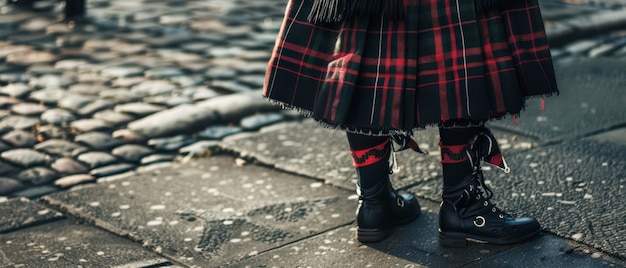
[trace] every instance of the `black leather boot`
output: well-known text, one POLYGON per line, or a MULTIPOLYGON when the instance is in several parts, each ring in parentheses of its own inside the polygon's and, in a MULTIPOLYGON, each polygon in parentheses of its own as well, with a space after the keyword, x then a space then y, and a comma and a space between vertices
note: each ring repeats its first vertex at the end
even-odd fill
POLYGON ((365 243, 377 242, 387 237, 391 232, 392 227, 408 222, 416 218, 420 213, 420 206, 417 199, 411 194, 394 190, 387 178, 371 188, 364 189, 357 186, 357 192, 359 195, 359 202, 356 219, 357 225, 357 241, 365 243))
POLYGON ((535 237, 541 230, 541 226, 535 218, 515 218, 501 210, 491 203, 492 192, 484 183, 484 179, 481 171, 476 171, 455 186, 443 190, 443 200, 441 204, 439 218, 439 241, 443 246, 452 247, 465 247, 468 241, 481 243, 502 244, 510 244, 520 242, 535 237))

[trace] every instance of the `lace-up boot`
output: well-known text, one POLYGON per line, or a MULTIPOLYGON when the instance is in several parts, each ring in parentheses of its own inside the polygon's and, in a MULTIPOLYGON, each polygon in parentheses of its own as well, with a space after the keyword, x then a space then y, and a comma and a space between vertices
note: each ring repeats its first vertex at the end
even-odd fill
POLYGON ((391 232, 392 227, 411 221, 420 214, 420 206, 417 199, 411 194, 394 190, 387 178, 371 188, 365 188, 357 187, 357 192, 359 195, 359 202, 356 219, 357 225, 357 241, 364 243, 377 242, 387 237, 391 232))
POLYGON ((481 171, 477 171, 462 180, 458 185, 443 189, 443 200, 441 204, 439 218, 439 239, 442 246, 455 247, 463 247, 467 245, 467 241, 496 244, 510 244, 520 242, 536 236, 542 228, 535 218, 515 218, 501 210, 491 203, 492 192, 484 183, 484 179, 481 171))

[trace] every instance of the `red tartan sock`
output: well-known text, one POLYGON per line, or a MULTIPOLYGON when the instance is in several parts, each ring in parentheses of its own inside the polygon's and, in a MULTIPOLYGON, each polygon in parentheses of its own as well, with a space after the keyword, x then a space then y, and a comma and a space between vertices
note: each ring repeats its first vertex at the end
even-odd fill
POLYGON ((477 158, 474 153, 469 151, 470 143, 474 136, 480 132, 480 127, 461 127, 459 128, 440 128, 440 142, 441 160, 443 176, 444 188, 451 187, 457 184, 467 176, 473 172, 474 168, 471 157, 477 162, 477 158))
POLYGON ((353 164, 357 172, 358 178, 358 183, 361 188, 370 188, 377 184, 382 179, 389 177, 389 165, 390 149, 389 138, 386 136, 370 136, 351 133, 347 134, 353 160, 353 164))

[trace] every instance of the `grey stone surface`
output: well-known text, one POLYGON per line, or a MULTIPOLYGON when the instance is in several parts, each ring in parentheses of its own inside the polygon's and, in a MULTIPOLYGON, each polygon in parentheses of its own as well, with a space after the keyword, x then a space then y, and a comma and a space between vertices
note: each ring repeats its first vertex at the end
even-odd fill
POLYGON ((0 222, 0 233, 5 234, 15 230, 38 224, 40 224, 64 218, 64 217, 61 213, 30 200, 23 198, 15 198, 4 202, 0 202, 0 222))
POLYGON ((17 197, 22 197, 30 199, 34 199, 47 195, 60 191, 57 187, 47 185, 43 185, 41 186, 30 187, 23 190, 12 193, 12 196, 17 197))
POLYGON ((524 243, 505 246, 499 246, 472 244, 466 248, 447 248, 439 246, 437 233, 438 219, 438 204, 421 199, 422 213, 416 220, 395 229, 389 238, 380 242, 365 245, 357 243, 354 238, 354 225, 337 228, 323 234, 275 249, 271 250, 235 264, 239 267, 260 267, 267 266, 290 267, 547 267, 595 267, 610 266, 606 258, 591 256, 592 253, 599 254, 596 250, 574 242, 566 242, 552 235, 544 234, 537 239, 524 243), (571 248, 577 248, 575 252, 564 253, 571 248))
POLYGON ((44 89, 35 91, 30 94, 29 98, 36 101, 46 104, 55 104, 60 100, 65 97, 69 94, 64 90, 57 88, 46 88, 44 89))
POLYGON ((131 144, 125 144, 120 146, 113 149, 111 154, 119 158, 129 162, 139 162, 143 157, 153 153, 155 151, 143 145, 131 144))
POLYGON ((17 175, 17 177, 20 181, 29 183, 33 185, 43 185, 55 180, 55 179, 59 178, 59 174, 53 170, 43 167, 33 167, 24 170, 17 175))
POLYGON ((0 161, 0 174, 4 175, 7 174, 14 173, 19 170, 19 168, 12 165, 4 162, 5 161, 0 161))
POLYGON ((148 97, 144 99, 145 102, 157 105, 172 107, 174 107, 183 104, 193 104, 193 100, 189 98, 180 96, 156 96, 152 97, 148 97))
POLYGON ((626 68, 626 62, 622 61, 605 59, 592 59, 569 65, 559 65, 555 67, 557 73, 558 83, 561 93, 557 98, 547 98, 545 111, 541 111, 541 102, 534 100, 529 102, 527 107, 518 121, 520 126, 516 126, 511 120, 501 120, 493 123, 493 125, 512 131, 535 137, 545 141, 553 141, 562 139, 582 137, 626 123, 626 97, 626 93, 623 89, 623 81, 626 81, 626 73, 622 71, 626 68), (594 94, 589 94, 589 89, 593 89, 594 94))
POLYGON ((40 143, 36 144, 34 148, 39 151, 41 151, 47 154, 57 156, 73 157, 88 150, 88 148, 79 144, 72 142, 60 139, 51 139, 40 143))
POLYGON ((260 128, 280 122, 284 120, 284 115, 281 113, 267 113, 263 114, 259 114, 253 115, 243 118, 240 122, 240 126, 245 130, 251 131, 260 129, 260 128))
POLYGON ((94 101, 94 97, 92 96, 70 94, 65 97, 59 100, 57 104, 58 107, 66 109, 73 112, 76 112, 86 105, 94 101))
MULTIPOLYGON (((624 195, 618 194, 606 195, 614 188, 620 192, 626 185, 626 176, 624 168, 626 159, 625 146, 613 143, 602 143, 588 139, 580 141, 535 149, 507 158, 512 170, 511 175, 496 171, 485 171, 485 176, 489 186, 495 194, 493 200, 501 208, 510 213, 535 217, 541 222, 545 230, 604 250, 617 256, 624 257, 624 237, 626 233, 621 226, 624 218, 624 195)), ((419 196, 433 200, 440 200, 441 178, 423 182, 409 189, 419 196)))
POLYGON ((34 146, 37 142, 37 139, 32 133, 21 130, 14 130, 2 136, 2 140, 7 143, 15 147, 30 147, 34 146))
POLYGON ((135 116, 113 111, 114 110, 104 110, 102 111, 96 112, 93 116, 93 118, 102 120, 111 124, 114 126, 121 125, 129 122, 135 119, 135 116))
POLYGON ((147 80, 136 85, 131 88, 131 92, 145 96, 151 96, 163 94, 169 94, 178 87, 167 81, 161 80, 147 80))
POLYGON ((83 144, 90 148, 94 150, 101 151, 107 151, 115 147, 122 145, 124 142, 121 140, 111 137, 111 135, 103 132, 89 132, 85 133, 75 136, 74 142, 83 144))
POLYGON ((164 137, 172 134, 189 132, 204 128, 214 123, 218 120, 216 113, 203 107, 196 105, 187 105, 183 104, 178 106, 129 123, 128 128, 143 136, 151 138, 158 137, 164 137))
POLYGON ((608 142, 622 145, 626 145, 626 128, 622 127, 623 128, 619 128, 611 130, 592 136, 590 138, 598 141, 604 143, 604 142, 608 142))
POLYGON ((158 154, 154 154, 143 157, 139 162, 143 165, 147 165, 156 163, 161 162, 169 162, 173 160, 174 160, 175 156, 174 154, 169 154, 162 153, 158 154))
POLYGON ((26 129, 31 128, 35 126, 40 123, 40 119, 30 117, 15 115, 10 115, 0 120, 0 130, 3 132, 9 131, 15 129, 26 129))
POLYGON ((25 188, 25 185, 19 181, 11 178, 1 177, 0 178, 0 195, 7 195, 25 188))
POLYGON ((202 141, 198 141, 191 144, 187 146, 183 147, 178 150, 178 154, 188 159, 192 157, 199 157, 212 155, 214 152, 218 152, 220 150, 219 145, 219 141, 209 140, 204 140, 202 141))
POLYGON ((116 233, 123 233, 152 249, 160 249, 163 255, 187 265, 203 267, 224 265, 239 260, 257 252, 261 252, 345 225, 353 220, 355 201, 347 199, 346 192, 323 184, 255 166, 235 167, 232 157, 214 157, 176 167, 164 168, 72 191, 43 197, 51 205, 65 209, 75 216, 100 223, 100 227, 116 233), (284 195, 288 192, 300 193, 292 196, 284 195), (95 198, 104 195, 116 198, 95 198), (241 189, 233 185, 244 185, 241 189))
POLYGON ((54 185, 61 188, 66 188, 77 185, 83 183, 92 182, 96 180, 96 178, 90 175, 86 174, 76 174, 74 175, 70 175, 62 177, 56 180, 55 179, 54 185))
POLYGON ((112 108, 114 107, 114 103, 110 101, 98 99, 91 102, 89 103, 84 106, 77 111, 78 114, 84 116, 89 116, 95 113, 103 110, 112 108))
POLYGON ((148 145, 157 150, 162 151, 174 151, 184 146, 186 146, 196 141, 196 139, 190 136, 186 135, 177 135, 172 137, 156 138, 148 140, 148 145))
POLYGON ((228 136, 242 132, 243 130, 241 127, 217 125, 213 126, 211 126, 195 134, 202 138, 216 140, 220 140, 228 136))
MULTIPOLYGON (((261 162, 275 167, 279 169, 316 178, 324 179, 327 183, 353 190, 356 183, 356 177, 346 137, 344 132, 325 129, 311 119, 307 119, 300 122, 278 124, 264 129, 259 134, 246 134, 229 136, 224 139, 221 146, 225 149, 233 151, 246 157, 252 157, 261 162)), ((399 172, 391 176, 395 186, 401 188, 424 181, 438 180, 441 173, 440 157, 438 144, 439 136, 436 128, 430 128, 417 132, 414 138, 421 148, 430 152, 427 156, 408 150, 396 153, 399 172)), ((493 131, 505 156, 537 146, 537 141, 508 133, 493 131)))
POLYGON ((12 53, 6 56, 5 61, 12 64, 25 66, 27 65, 45 63, 49 63, 53 62, 59 58, 51 53, 47 51, 37 51, 31 50, 29 51, 20 51, 12 53))
POLYGON ((105 152, 87 152, 77 156, 77 160, 87 164, 90 168, 96 168, 104 166, 110 164, 117 162, 117 158, 110 154, 105 152))
POLYGON ((279 107, 271 104, 263 99, 260 90, 256 90, 248 92, 232 94, 213 98, 203 101, 197 103, 198 106, 207 109, 212 110, 218 113, 222 121, 229 122, 237 121, 246 116, 259 112, 275 111, 279 109, 279 107))
POLYGON ((3 151, 0 155, 4 160, 12 164, 22 167, 26 168, 39 165, 44 165, 49 161, 49 157, 43 154, 31 149, 12 149, 14 150, 3 151))
POLYGON ((134 169, 137 165, 126 163, 117 163, 119 164, 114 164, 98 167, 93 169, 88 173, 91 175, 95 177, 101 177, 110 176, 118 174, 134 169))
POLYGON ((46 111, 42 113, 41 118, 42 121, 52 124, 66 124, 77 119, 75 115, 70 111, 64 109, 58 108, 54 108, 52 109, 46 110, 46 111))
POLYGON ((79 133, 82 133, 96 131, 106 131, 111 129, 112 128, 111 124, 102 120, 98 119, 88 118, 90 119, 82 119, 76 120, 70 123, 70 128, 79 133))
POLYGON ((137 102, 133 103, 129 103, 117 105, 114 107, 114 111, 121 113, 131 114, 137 116, 141 117, 156 113, 164 110, 164 107, 150 104, 141 102, 137 102))
POLYGON ((557 238, 553 236, 545 236, 537 243, 529 243, 498 255, 484 258, 464 267, 476 268, 489 266, 494 267, 594 267, 619 267, 619 264, 626 265, 625 263, 615 259, 609 258, 603 254, 591 248, 585 247, 575 243, 557 238))
POLYGON ((148 138, 141 135, 129 129, 121 129, 114 131, 111 135, 113 138, 120 139, 128 143, 144 143, 148 138))
POLYGON ((38 116, 42 114, 47 108, 46 106, 40 104, 28 103, 17 103, 11 107, 11 111, 16 114, 20 115, 29 116, 38 116))
MULTIPOLYGON (((576 8, 572 8, 569 12, 573 12, 576 14, 572 16, 567 16, 561 19, 558 19, 559 23, 558 24, 554 23, 546 25, 546 31, 551 45, 558 46, 569 43, 573 40, 583 37, 588 37, 600 32, 607 32, 612 30, 621 29, 626 23, 624 13, 625 13, 624 9, 610 10, 601 10, 598 12, 582 11, 576 8)), ((558 6, 554 10, 563 9, 563 6, 558 6)))
POLYGON ((62 220, 7 234, 0 237, 0 249, 3 253, 2 263, 8 267, 116 267, 126 265, 130 263, 138 263, 147 265, 142 267, 152 267, 151 265, 159 265, 154 267, 160 267, 171 263, 158 255, 143 248, 138 244, 100 229, 87 225, 78 224, 68 220, 62 220))
POLYGON ((88 168, 84 165, 80 163, 72 158, 66 157, 61 158, 57 159, 50 165, 52 169, 62 175, 68 175, 84 173, 88 172, 88 168))

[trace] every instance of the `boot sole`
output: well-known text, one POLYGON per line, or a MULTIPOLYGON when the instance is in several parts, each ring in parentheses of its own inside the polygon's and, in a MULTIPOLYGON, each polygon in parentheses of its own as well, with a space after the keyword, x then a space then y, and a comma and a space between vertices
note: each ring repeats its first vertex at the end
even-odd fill
POLYGON ((356 237, 357 235, 357 240, 362 243, 371 243, 380 241, 384 239, 390 235, 391 231, 390 229, 373 229, 361 228, 357 228, 356 237))
POLYGON ((488 244, 503 245, 513 244, 525 241, 533 238, 539 234, 541 230, 537 230, 537 231, 521 237, 514 239, 507 240, 490 237, 487 237, 464 233, 448 232, 439 232, 439 241, 442 246, 456 248, 466 247, 469 242, 484 244, 488 244))
MULTIPOLYGON (((357 240, 362 243, 371 243, 380 241, 384 239, 390 235, 392 231, 391 229, 385 229, 363 228, 357 228, 357 233, 356 231, 357 240)), ((410 222, 417 218, 421 213, 419 209, 413 216, 400 220, 396 221, 392 223, 392 227, 405 224, 410 222)))

